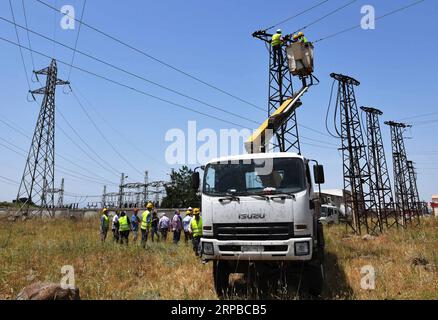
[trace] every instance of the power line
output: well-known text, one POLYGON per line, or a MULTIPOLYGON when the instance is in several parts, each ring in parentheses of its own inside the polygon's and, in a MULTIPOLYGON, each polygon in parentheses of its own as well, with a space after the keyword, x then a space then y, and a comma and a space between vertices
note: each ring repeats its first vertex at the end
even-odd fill
MULTIPOLYGON (((15 26, 15 32, 18 44, 19 44, 19 49, 22 63, 25 74, 26 82, 27 82, 29 91, 31 90, 30 82, 28 78, 28 74, 27 69, 25 62, 24 57, 22 50, 21 44, 18 32, 18 30, 15 26)), ((15 25, 16 23, 15 15, 14 13, 12 4, 11 0, 9 0, 10 10, 15 25)))
MULTIPOLYGON (((99 29, 88 24, 81 20, 76 19, 76 18, 66 14, 70 18, 96 32, 132 50, 169 68, 190 78, 211 88, 235 99, 248 105, 258 108, 261 108, 256 105, 233 94, 222 89, 199 78, 170 64, 151 55, 142 50, 135 47, 99 29)), ((45 6, 55 11, 60 12, 59 10, 51 5, 40 0, 35 0, 45 6)))
MULTIPOLYGON (((0 16, 0 19, 8 23, 13 24, 17 27, 21 28, 42 38, 55 43, 63 47, 78 53, 86 57, 124 73, 155 86, 183 97, 189 99, 217 110, 228 114, 238 118, 243 119, 250 122, 257 123, 255 121, 238 114, 232 112, 220 107, 213 105, 212 104, 194 97, 171 88, 146 78, 142 76, 124 69, 106 61, 71 47, 63 43, 62 43, 40 33, 15 23, 14 22, 0 16)), ((73 66, 73 62, 70 65, 70 73, 73 66)))
POLYGON ((277 23, 263 30, 267 31, 276 27, 287 22, 304 14, 320 6, 329 1, 330 0, 324 0, 311 7, 300 12, 277 23))
POLYGON ((78 97, 74 91, 72 91, 74 97, 80 107, 85 114, 88 119, 89 120, 100 135, 116 154, 129 166, 135 171, 141 175, 144 173, 142 172, 135 167, 129 160, 120 153, 103 133, 89 114, 78 97))
MULTIPOLYGON (((82 24, 79 24, 78 31, 75 42, 74 49, 71 61, 71 65, 75 64, 74 63, 76 53, 78 42, 80 36, 81 28, 82 24)), ((81 20, 83 20, 83 18, 85 10, 87 0, 84 0, 81 15, 81 20)), ((72 68, 69 69, 68 77, 67 81, 69 81, 71 76, 72 68)))
MULTIPOLYGON (((377 21, 385 18, 392 15, 417 5, 425 1, 426 0, 419 0, 410 4, 394 10, 376 18, 375 20, 377 21)), ((339 35, 353 30, 359 28, 361 28, 361 24, 359 24, 353 26, 337 32, 314 41, 314 43, 316 43, 335 37, 339 35)))
POLYGON ((20 184, 16 181, 3 176, 0 176, 0 179, 7 184, 14 185, 18 185, 20 184))
MULTIPOLYGON (((56 156, 83 170, 88 172, 88 173, 93 175, 99 179, 109 182, 110 184, 114 182, 112 182, 104 177, 99 175, 96 173, 72 161, 68 158, 66 157, 73 157, 67 154, 63 155, 59 154, 59 152, 55 152, 56 156)), ((31 139, 31 137, 23 130, 16 125, 14 126, 1 119, 0 120, 0 121, 11 129, 25 137, 29 139, 31 139)), ((62 132, 67 136, 66 131, 62 132)), ((5 118, 2 114, 1 117, 5 118)), ((114 173, 110 171, 111 175, 112 174, 114 173)), ((80 161, 83 162, 82 158, 80 161)), ((60 127, 57 129, 61 129, 60 127)), ((68 137, 71 139, 69 135, 68 137)))
MULTIPOLYGON (((163 98, 152 95, 146 92, 141 90, 112 79, 106 77, 96 73, 83 68, 77 66, 71 65, 61 60, 56 60, 60 63, 66 65, 93 76, 125 88, 138 93, 155 99, 175 106, 183 109, 188 110, 201 115, 226 123, 242 128, 247 128, 240 124, 214 116, 180 104, 171 101, 163 98)), ((0 40, 16 46, 20 46, 20 45, 10 40, 0 37, 0 40)), ((49 58, 49 56, 36 50, 32 50, 35 53, 44 57, 49 58)), ((60 113, 62 118, 66 121, 69 126, 74 130, 72 126, 68 122, 64 116, 60 113)), ((76 134, 85 145, 86 143, 80 136, 76 131, 76 134)), ((30 50, 30 49, 26 47, 21 45, 22 49, 30 50)), ((96 154, 104 163, 106 161, 96 154)), ((325 144, 325 141, 318 141, 325 144)), ((89 149, 92 150, 92 148, 88 146, 89 149)), ((311 144, 306 143, 310 146, 311 144)))
MULTIPOLYGON (((119 171, 113 167, 96 152, 81 136, 77 131, 70 123, 60 110, 58 108, 58 111, 61 116, 66 123, 73 132, 79 139, 88 149, 88 150, 92 153, 106 165, 108 166, 108 168, 104 167, 99 163, 100 166, 104 168, 109 172, 113 171, 112 172, 113 174, 117 176, 119 175, 119 171), (111 170, 107 169, 110 168, 111 170)), ((62 128, 61 130, 65 135, 65 132, 62 128)))
MULTIPOLYGON (((89 176, 83 174, 64 167, 57 165, 56 166, 57 170, 71 176, 78 178, 78 176, 81 176, 85 178, 85 180, 100 184, 110 184, 115 186, 119 185, 108 180, 106 181, 98 181, 96 178, 89 176)), ((0 142, 0 145, 9 150, 24 158, 26 158, 26 150, 0 137, 0 139, 14 148, 15 148, 21 151, 21 152, 16 151, 4 144, 0 142)))
POLYGON ((296 33, 300 31, 302 31, 315 24, 329 17, 334 14, 351 5, 357 1, 358 0, 354 0, 347 3, 342 6, 337 8, 325 15, 321 17, 302 27, 295 31, 294 33, 296 33))
MULTIPOLYGON (((25 7, 24 0, 22 0, 22 6, 25 23, 26 28, 28 28, 28 24, 27 15, 25 7)), ((34 56, 33 58, 33 54, 30 50, 30 54, 33 70, 36 70, 35 65, 34 56)), ((30 35, 28 31, 27 32, 28 44, 30 49, 32 48, 31 44, 30 35)))
MULTIPOLYGON (((83 55, 89 58, 111 67, 117 70, 137 78, 146 82, 151 83, 159 87, 184 97, 195 101, 221 111, 225 113, 230 114, 238 118, 257 124, 259 124, 259 122, 235 113, 233 113, 222 108, 215 106, 203 101, 172 89, 133 73, 105 61, 83 52, 77 51, 78 53, 83 55)), ((21 28, 26 29, 32 33, 45 39, 56 43, 62 46, 71 50, 76 50, 66 45, 54 40, 44 35, 29 29, 17 24, 17 26, 21 28)), ((298 125, 301 127, 308 130, 315 132, 324 136, 329 136, 320 131, 303 125, 298 125)), ((0 20, 13 24, 13 22, 6 19, 0 16, 0 20)), ((73 67, 71 63, 70 68, 73 67)))
MULTIPOLYGON (((61 60, 56 60, 60 63, 69 66, 82 72, 93 76, 125 88, 156 100, 170 104, 175 106, 204 116, 210 118, 229 124, 240 127, 245 127, 241 125, 234 122, 230 121, 211 115, 183 105, 148 93, 139 89, 130 86, 109 78, 77 66, 72 66, 68 63, 61 60)), ((21 46, 22 49, 31 50, 24 46, 18 44, 10 40, 0 37, 0 41, 1 40, 16 46, 21 46)), ((33 52, 46 58, 50 58, 48 55, 32 49, 33 52)))
POLYGON ((415 116, 407 117, 399 120, 402 121, 414 119, 426 117, 436 115, 438 114, 438 112, 432 112, 432 113, 416 115, 415 116))
POLYGON ((135 150, 143 155, 148 159, 152 159, 153 160, 162 167, 167 169, 167 167, 162 164, 163 163, 159 161, 153 157, 153 155, 148 154, 143 150, 139 148, 136 144, 132 143, 131 139, 127 138, 124 134, 124 133, 119 130, 102 116, 84 95, 80 92, 76 86, 73 88, 77 93, 78 94, 82 96, 82 99, 86 101, 88 105, 94 112, 110 129, 116 133, 118 137, 122 138, 125 142, 135 149, 135 150))

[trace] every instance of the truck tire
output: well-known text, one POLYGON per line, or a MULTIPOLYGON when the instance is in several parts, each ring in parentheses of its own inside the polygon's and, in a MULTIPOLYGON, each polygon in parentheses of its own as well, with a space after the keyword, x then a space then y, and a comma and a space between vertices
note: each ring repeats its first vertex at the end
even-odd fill
POLYGON ((322 292, 324 283, 324 271, 325 249, 325 242, 324 238, 323 225, 319 222, 317 222, 316 226, 317 244, 315 248, 312 259, 306 266, 305 271, 305 283, 306 281, 308 291, 311 296, 320 296, 322 292))
POLYGON ((310 263, 306 265, 305 275, 307 287, 309 294, 314 297, 320 296, 322 292, 324 281, 324 276, 323 265, 321 264, 314 264, 310 263))
POLYGON ((213 274, 214 284, 215 290, 219 299, 223 299, 228 297, 229 293, 229 281, 230 269, 228 263, 225 261, 214 261, 213 266, 213 274))

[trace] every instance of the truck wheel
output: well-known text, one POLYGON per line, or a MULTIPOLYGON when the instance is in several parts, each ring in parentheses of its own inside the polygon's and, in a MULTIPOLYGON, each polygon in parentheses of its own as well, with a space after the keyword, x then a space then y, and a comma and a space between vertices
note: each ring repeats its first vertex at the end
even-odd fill
POLYGON ((309 263, 306 267, 305 273, 306 281, 309 293, 312 296, 320 296, 322 292, 324 280, 324 276, 323 265, 321 264, 315 264, 309 263))
POLYGON ((223 299, 227 297, 229 293, 229 281, 230 269, 228 263, 225 261, 215 261, 213 264, 213 274, 215 290, 219 298, 219 299, 223 299))

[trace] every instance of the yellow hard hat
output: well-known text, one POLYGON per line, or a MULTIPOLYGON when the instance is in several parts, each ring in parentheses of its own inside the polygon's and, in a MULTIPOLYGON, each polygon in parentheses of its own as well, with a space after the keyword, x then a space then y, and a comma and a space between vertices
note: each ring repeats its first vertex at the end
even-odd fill
POLYGON ((186 215, 190 215, 192 212, 189 210, 187 210, 186 213, 186 215))
POLYGON ((193 212, 194 215, 199 215, 200 213, 200 209, 199 208, 195 208, 193 212))
POLYGON ((154 205, 150 202, 148 203, 146 208, 149 209, 153 209, 154 207, 154 205))
POLYGON ((107 208, 103 208, 102 212, 105 213, 109 212, 108 211, 108 209, 107 208))
POLYGON ((298 35, 298 37, 300 37, 304 36, 304 33, 303 32, 299 32, 298 35))
POLYGON ((293 37, 294 40, 296 40, 300 37, 296 34, 294 34, 293 37))

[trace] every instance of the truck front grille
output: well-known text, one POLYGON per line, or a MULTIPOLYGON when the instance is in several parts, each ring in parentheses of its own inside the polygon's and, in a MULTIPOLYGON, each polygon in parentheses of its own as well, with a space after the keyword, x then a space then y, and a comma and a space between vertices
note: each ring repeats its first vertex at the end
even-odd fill
POLYGON ((254 223, 252 224, 216 224, 213 229, 215 239, 222 240, 287 240, 294 237, 294 228, 293 223, 254 223))

